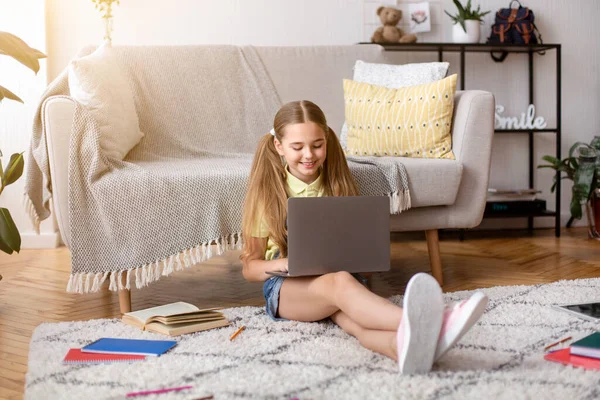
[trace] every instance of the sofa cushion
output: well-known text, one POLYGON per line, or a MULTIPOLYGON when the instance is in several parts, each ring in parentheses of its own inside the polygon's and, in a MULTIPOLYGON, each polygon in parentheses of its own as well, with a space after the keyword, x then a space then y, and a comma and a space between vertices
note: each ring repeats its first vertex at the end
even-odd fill
POLYGON ((422 85, 393 89, 348 80, 344 80, 344 89, 346 122, 349 128, 346 153, 357 156, 399 156, 423 158, 444 158, 453 159, 451 136, 451 128, 456 80, 456 74, 442 80, 422 85))
POLYGON ((126 76, 122 71, 122 67, 109 42, 107 41, 91 54, 72 61, 68 67, 68 78, 71 97, 87 109, 98 124, 100 134, 100 146, 106 156, 118 160, 123 160, 129 151, 138 144, 144 135, 140 130, 138 117, 134 102, 132 90, 126 76))
MULTIPOLYGON (((353 80, 359 82, 396 89, 403 87, 414 86, 432 82, 442 79, 446 76, 449 66, 448 62, 415 63, 399 65, 389 64, 369 63, 361 60, 357 60, 354 67, 354 71, 353 80)), ((340 134, 340 142, 343 148, 346 148, 348 128, 345 121, 340 134)))
POLYGON ((414 63, 401 65, 370 63, 361 60, 357 60, 354 69, 353 80, 360 82, 391 88, 396 88, 419 85, 439 80, 445 78, 449 67, 449 62, 414 63))

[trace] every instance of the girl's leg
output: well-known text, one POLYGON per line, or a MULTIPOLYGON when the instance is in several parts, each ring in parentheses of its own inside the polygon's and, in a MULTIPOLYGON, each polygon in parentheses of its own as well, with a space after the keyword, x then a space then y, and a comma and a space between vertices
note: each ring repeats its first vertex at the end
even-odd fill
POLYGON ((279 315, 284 318, 307 322, 320 320, 330 316, 340 309, 353 321, 364 328, 369 329, 391 331, 395 332, 398 328, 402 315, 402 309, 391 302, 371 292, 361 284, 348 272, 338 272, 315 277, 285 279, 281 289, 279 303, 279 315))
POLYGON ((338 311, 331 316, 331 319, 347 333, 357 338, 362 346, 368 349, 386 356, 397 361, 397 357, 396 332, 379 330, 366 329, 355 322, 347 315, 342 311, 338 311))

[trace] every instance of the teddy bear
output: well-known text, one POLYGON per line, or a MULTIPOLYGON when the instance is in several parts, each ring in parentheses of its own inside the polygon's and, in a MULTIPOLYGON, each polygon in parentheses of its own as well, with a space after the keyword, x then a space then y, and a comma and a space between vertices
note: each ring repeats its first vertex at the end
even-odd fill
POLYGON ((402 18, 402 11, 391 7, 380 6, 377 10, 377 14, 379 17, 381 22, 384 26, 377 29, 370 40, 374 43, 413 43, 417 41, 416 35, 412 34, 405 34, 401 29, 396 26, 402 18))

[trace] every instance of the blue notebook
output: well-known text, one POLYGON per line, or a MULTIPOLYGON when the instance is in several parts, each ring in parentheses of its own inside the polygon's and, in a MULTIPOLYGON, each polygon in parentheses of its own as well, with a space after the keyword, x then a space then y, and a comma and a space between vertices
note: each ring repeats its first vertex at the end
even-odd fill
POLYGON ((85 353, 121 354, 155 356, 159 356, 167 351, 176 345, 177 341, 151 340, 141 340, 112 338, 102 338, 82 348, 81 351, 85 353))

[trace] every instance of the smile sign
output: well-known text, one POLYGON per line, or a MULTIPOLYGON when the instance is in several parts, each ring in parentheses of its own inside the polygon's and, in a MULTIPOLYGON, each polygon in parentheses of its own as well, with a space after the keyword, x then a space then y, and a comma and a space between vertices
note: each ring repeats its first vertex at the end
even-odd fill
POLYGON ((526 112, 521 113, 520 117, 507 117, 500 115, 505 111, 505 107, 501 105, 497 105, 495 109, 495 129, 502 129, 543 129, 548 125, 542 116, 535 117, 535 107, 532 103, 527 108, 526 112))

